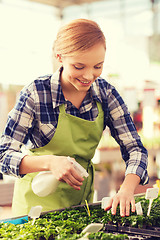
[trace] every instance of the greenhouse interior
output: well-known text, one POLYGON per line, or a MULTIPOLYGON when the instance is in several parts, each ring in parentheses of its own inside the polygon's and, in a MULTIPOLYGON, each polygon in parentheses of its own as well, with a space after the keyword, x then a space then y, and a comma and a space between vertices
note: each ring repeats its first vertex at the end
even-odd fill
POLYGON ((14 173, 6 174, 2 161, 11 161, 9 157, 3 160, 3 153, 0 155, 0 238, 5 239, 136 239, 160 239, 160 137, 160 0, 0 0, 0 28, 1 34, 0 43, 0 133, 3 137, 5 127, 23 89, 41 76, 51 75, 59 69, 60 65, 53 55, 53 45, 59 29, 64 25, 76 19, 88 19, 96 22, 103 32, 106 40, 106 52, 101 77, 116 89, 125 102, 136 130, 148 155, 148 162, 147 169, 149 180, 146 184, 138 184, 134 191, 135 203, 141 202, 143 213, 139 214, 136 207, 136 212, 121 218, 118 209, 115 216, 111 215, 111 210, 105 211, 102 205, 106 199, 111 199, 117 194, 125 179, 126 163, 123 158, 120 145, 113 136, 108 125, 104 129, 91 161, 94 168, 94 184, 93 203, 78 204, 70 209, 63 207, 47 211, 43 211, 35 217, 24 214, 14 215, 12 211, 13 197, 15 189, 15 183, 17 178, 14 173), (83 227, 92 224, 101 228, 101 230, 92 229, 88 234, 82 234, 83 227), (21 226, 26 224, 25 231, 21 226), (74 219, 68 219, 72 214, 74 219), (60 209, 57 217, 55 213, 60 209), (40 226, 44 225, 45 230, 40 226), (14 224, 14 220, 19 222, 14 224), (7 224, 11 224, 10 229, 7 224), (72 229, 71 234, 68 229, 72 229), (9 231, 14 233, 9 235, 9 231), (20 223, 22 219, 24 224, 20 223))

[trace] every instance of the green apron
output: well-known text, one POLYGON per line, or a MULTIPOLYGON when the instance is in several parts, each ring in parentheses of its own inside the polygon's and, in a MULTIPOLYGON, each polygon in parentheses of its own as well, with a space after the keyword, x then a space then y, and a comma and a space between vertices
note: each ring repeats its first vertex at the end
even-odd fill
POLYGON ((31 187, 31 183, 33 179, 38 173, 38 172, 26 174, 23 178, 17 179, 15 183, 13 200, 12 204, 12 208, 14 216, 20 216, 28 214, 32 206, 40 205, 43 207, 42 211, 46 211, 70 207, 74 205, 84 204, 86 199, 89 203, 93 201, 93 197, 94 189, 93 185, 94 175, 94 168, 91 159, 93 158, 94 154, 102 135, 103 129, 104 115, 101 104, 97 102, 98 111, 98 115, 95 121, 90 121, 82 119, 66 113, 64 104, 59 107, 60 112, 56 131, 53 137, 49 143, 43 147, 37 148, 30 151, 30 155, 51 155, 68 156, 72 157, 86 169, 89 174, 89 178, 84 178, 83 185, 81 186, 81 190, 76 190, 64 182, 60 182, 55 192, 45 197, 39 197, 33 193, 31 187))

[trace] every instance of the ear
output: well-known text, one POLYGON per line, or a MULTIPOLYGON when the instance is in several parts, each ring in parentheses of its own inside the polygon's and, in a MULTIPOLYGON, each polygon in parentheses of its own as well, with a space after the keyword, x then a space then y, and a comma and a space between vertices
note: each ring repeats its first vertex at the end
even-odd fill
POLYGON ((62 62, 62 58, 60 54, 57 54, 56 57, 61 64, 62 62))

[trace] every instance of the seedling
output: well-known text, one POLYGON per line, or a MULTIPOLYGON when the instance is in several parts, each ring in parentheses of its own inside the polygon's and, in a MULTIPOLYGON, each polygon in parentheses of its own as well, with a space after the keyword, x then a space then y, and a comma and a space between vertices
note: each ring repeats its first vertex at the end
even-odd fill
POLYGON ((34 206, 36 207, 32 207, 28 215, 29 217, 33 219, 32 225, 34 225, 34 223, 37 217, 38 219, 40 215, 42 210, 42 206, 34 206))
POLYGON ((151 208, 153 200, 157 198, 158 197, 159 189, 160 188, 148 188, 146 191, 145 199, 148 199, 149 201, 149 203, 147 215, 148 217, 150 214, 151 208))

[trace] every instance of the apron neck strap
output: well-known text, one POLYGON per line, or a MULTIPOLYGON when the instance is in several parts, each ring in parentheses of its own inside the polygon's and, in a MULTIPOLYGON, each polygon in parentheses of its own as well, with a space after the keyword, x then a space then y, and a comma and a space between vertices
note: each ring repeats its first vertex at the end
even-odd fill
POLYGON ((59 109, 60 113, 66 113, 65 110, 65 104, 63 104, 59 106, 59 109))

